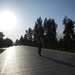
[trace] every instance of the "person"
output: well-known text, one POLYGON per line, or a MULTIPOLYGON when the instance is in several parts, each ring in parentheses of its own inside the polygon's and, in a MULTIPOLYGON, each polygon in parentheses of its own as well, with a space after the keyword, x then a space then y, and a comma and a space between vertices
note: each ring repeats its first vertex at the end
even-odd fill
POLYGON ((42 48, 41 50, 42 46, 42 43, 40 41, 38 44, 38 53, 40 57, 41 55, 41 54, 42 48))

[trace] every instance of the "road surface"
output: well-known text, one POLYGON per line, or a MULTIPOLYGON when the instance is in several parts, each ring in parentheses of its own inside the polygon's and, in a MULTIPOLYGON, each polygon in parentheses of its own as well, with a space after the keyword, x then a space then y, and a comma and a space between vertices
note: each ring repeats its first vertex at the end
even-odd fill
POLYGON ((23 46, 15 46, 11 47, 5 49, 7 50, 1 52, 0 50, 0 75, 75 75, 75 53, 72 53, 59 51, 44 49, 42 49, 42 56, 39 56, 38 53, 38 49, 37 47, 23 46))

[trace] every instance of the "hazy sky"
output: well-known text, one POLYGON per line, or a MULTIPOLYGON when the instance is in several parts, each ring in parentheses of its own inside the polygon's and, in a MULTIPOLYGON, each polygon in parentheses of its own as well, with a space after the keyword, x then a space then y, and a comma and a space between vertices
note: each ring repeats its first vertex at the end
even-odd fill
POLYGON ((36 19, 41 16, 41 17, 44 21, 45 17, 49 19, 50 18, 54 18, 56 23, 58 24, 58 28, 57 32, 61 35, 63 30, 63 26, 64 26, 62 23, 64 16, 66 15, 70 18, 75 21, 75 0, 0 0, 0 12, 1 12, 6 9, 7 10, 8 10, 15 14, 17 19, 17 23, 18 22, 16 26, 13 30, 8 31, 4 31, 0 30, 2 32, 5 34, 5 38, 7 37, 13 40, 14 42, 15 40, 20 38, 20 36, 25 34, 25 30, 29 28, 29 27, 32 28, 34 27, 36 19))

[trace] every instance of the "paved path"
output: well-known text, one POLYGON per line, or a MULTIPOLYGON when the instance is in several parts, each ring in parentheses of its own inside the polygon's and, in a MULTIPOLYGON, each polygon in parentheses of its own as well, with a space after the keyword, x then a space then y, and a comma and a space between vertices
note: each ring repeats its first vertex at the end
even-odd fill
POLYGON ((0 75, 75 75, 75 54, 73 53, 63 52, 51 50, 43 49, 42 54, 44 56, 40 56, 37 54, 38 50, 36 47, 20 46, 15 46, 13 47, 7 48, 5 51, 1 52, 0 53, 0 75))

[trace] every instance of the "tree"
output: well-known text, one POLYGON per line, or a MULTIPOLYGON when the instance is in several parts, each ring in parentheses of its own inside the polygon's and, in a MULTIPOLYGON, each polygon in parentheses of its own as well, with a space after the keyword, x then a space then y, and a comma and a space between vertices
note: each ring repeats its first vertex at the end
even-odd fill
POLYGON ((0 34, 0 39, 3 39, 4 35, 1 31, 0 34))
POLYGON ((48 41, 47 30, 47 22, 48 22, 47 18, 45 18, 44 23, 44 28, 43 26, 44 30, 44 44, 47 49, 48 46, 48 41))
POLYGON ((13 41, 11 39, 7 38, 5 39, 4 40, 4 47, 14 46, 13 45, 13 41))
POLYGON ((74 27, 75 22, 71 20, 71 19, 66 16, 65 17, 63 20, 63 23, 65 27, 63 32, 64 36, 63 35, 64 40, 64 44, 65 48, 69 49, 73 47, 71 46, 74 44, 72 44, 75 40, 75 36, 74 29, 75 25, 74 27))
POLYGON ((19 45, 20 44, 18 39, 16 39, 15 45, 19 45))
POLYGON ((20 42, 23 46, 24 44, 24 39, 22 35, 20 38, 20 42))
POLYGON ((3 39, 4 35, 3 32, 0 32, 0 48, 4 47, 3 46, 3 39))
POLYGON ((65 28, 63 32, 65 38, 66 37, 68 39, 73 39, 71 40, 75 39, 74 30, 74 26, 75 22, 70 19, 66 17, 65 17, 63 21, 63 23, 65 26, 65 28))
POLYGON ((27 38, 28 39, 32 41, 32 37, 33 31, 31 28, 28 28, 28 30, 26 30, 26 34, 27 38))
POLYGON ((43 41, 44 31, 42 23, 42 20, 40 16, 35 23, 34 30, 34 41, 38 42, 39 41, 43 41))
POLYGON ((46 41, 45 42, 47 41, 47 44, 51 44, 49 46, 53 47, 51 46, 55 44, 54 43, 56 40, 56 34, 57 24, 56 24, 54 19, 51 19, 47 20, 47 18, 45 18, 44 23, 44 29, 45 37, 46 41))

